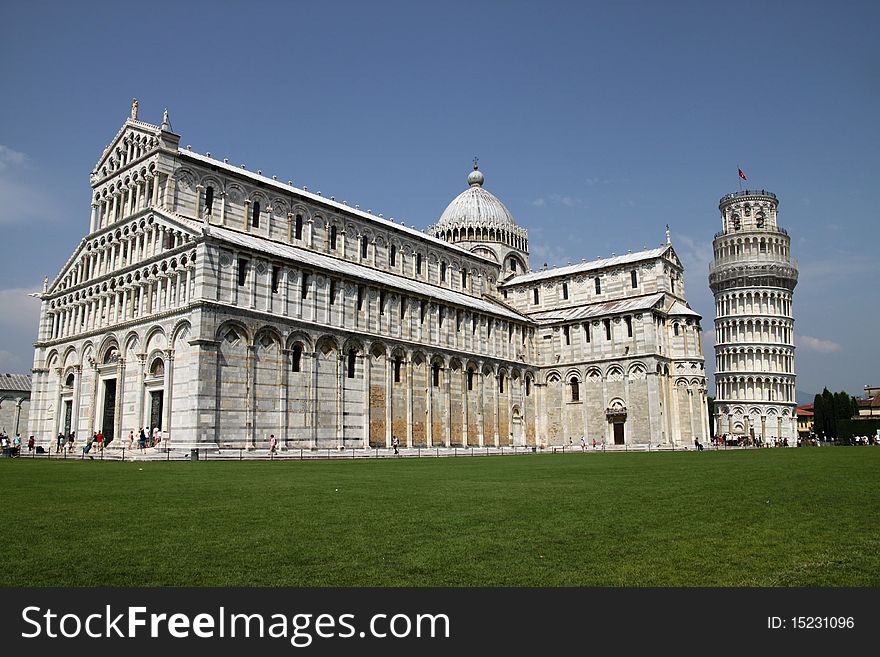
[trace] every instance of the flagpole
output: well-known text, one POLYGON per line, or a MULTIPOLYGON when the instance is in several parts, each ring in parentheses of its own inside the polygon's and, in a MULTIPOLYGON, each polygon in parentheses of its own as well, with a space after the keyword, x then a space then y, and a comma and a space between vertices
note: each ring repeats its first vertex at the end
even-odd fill
POLYGON ((742 179, 739 173, 741 169, 738 164, 738 173, 737 177, 738 179, 739 191, 742 192, 742 179))

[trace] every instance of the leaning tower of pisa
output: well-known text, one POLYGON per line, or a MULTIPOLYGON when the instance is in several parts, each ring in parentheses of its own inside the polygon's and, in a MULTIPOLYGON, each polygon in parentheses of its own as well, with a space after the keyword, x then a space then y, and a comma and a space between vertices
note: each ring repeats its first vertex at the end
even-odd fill
POLYGON ((797 437, 792 299, 798 276, 797 264, 790 254, 790 236, 777 223, 778 200, 775 194, 762 190, 744 190, 721 197, 719 205, 723 227, 713 240, 714 261, 710 266, 709 281, 715 300, 715 342, 716 370, 715 433, 732 435, 741 441, 745 438, 760 439, 769 444, 787 437, 789 445, 795 446, 797 437))

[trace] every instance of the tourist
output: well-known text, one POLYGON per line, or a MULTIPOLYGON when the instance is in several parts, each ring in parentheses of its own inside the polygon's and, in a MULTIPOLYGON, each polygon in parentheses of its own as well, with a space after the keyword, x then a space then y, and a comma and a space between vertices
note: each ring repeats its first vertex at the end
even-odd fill
POLYGON ((28 448, 29 452, 34 450, 35 442, 35 436, 31 435, 28 440, 28 448))
POLYGON ((149 446, 151 447, 155 446, 158 435, 159 430, 158 426, 154 426, 151 436, 151 438, 149 446))
POLYGON ((277 441, 273 433, 270 435, 269 446, 269 452, 270 454, 274 454, 276 450, 277 441))
POLYGON ((104 436, 103 432, 100 428, 96 435, 96 439, 97 447, 99 451, 103 451, 104 443, 104 436))
POLYGON ((586 447, 586 439, 584 435, 583 437, 582 435, 581 440, 582 451, 584 451, 586 447))
POLYGON ((60 453, 63 449, 64 445, 64 437, 63 433, 59 432, 56 441, 56 453, 60 453))
POLYGON ((595 438, 593 438, 592 442, 592 446, 594 450, 596 449, 596 445, 597 443, 595 438))
POLYGON ((399 440, 395 435, 392 440, 392 445, 394 452, 395 456, 399 456, 399 440))
POLYGON ((134 434, 133 430, 131 430, 129 436, 129 441, 128 448, 131 449, 133 444, 134 438, 134 434))
POLYGON ((163 434, 161 428, 158 428, 156 434, 154 446, 158 449, 163 439, 163 434))
POLYGON ((139 448, 142 453, 145 448, 146 444, 146 434, 144 428, 145 427, 141 427, 139 435, 139 448))

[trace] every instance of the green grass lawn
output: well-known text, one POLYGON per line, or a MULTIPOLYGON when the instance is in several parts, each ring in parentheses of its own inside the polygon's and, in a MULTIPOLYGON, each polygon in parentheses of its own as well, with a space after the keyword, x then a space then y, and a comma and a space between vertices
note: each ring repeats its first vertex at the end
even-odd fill
POLYGON ((0 466, 5 511, 0 530, 0 548, 7 564, 0 575, 1 586, 405 586, 880 586, 880 448, 804 448, 717 452, 593 454, 363 461, 134 463, 77 461, 2 460, 0 466))

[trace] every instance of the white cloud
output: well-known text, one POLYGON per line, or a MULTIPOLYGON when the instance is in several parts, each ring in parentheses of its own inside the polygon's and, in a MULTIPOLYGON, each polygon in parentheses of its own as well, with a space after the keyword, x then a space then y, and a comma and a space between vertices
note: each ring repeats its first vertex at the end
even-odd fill
POLYGON ((551 194, 546 197, 540 197, 531 202, 534 207, 545 207, 548 203, 557 206, 561 206, 569 208, 584 208, 588 206, 582 199, 570 196, 557 194, 551 194))
POLYGON ((33 344, 37 336, 40 306, 40 300, 27 296, 30 292, 43 288, 41 284, 28 288, 13 288, 0 290, 0 370, 25 372, 29 370, 33 360, 33 344))
POLYGON ((4 145, 0 144, 0 172, 11 166, 17 167, 23 165, 27 160, 27 156, 23 153, 14 150, 4 145))
POLYGON ((842 347, 841 345, 833 341, 803 335, 801 336, 797 336, 797 344, 801 347, 805 349, 821 353, 832 353, 840 351, 842 347))

